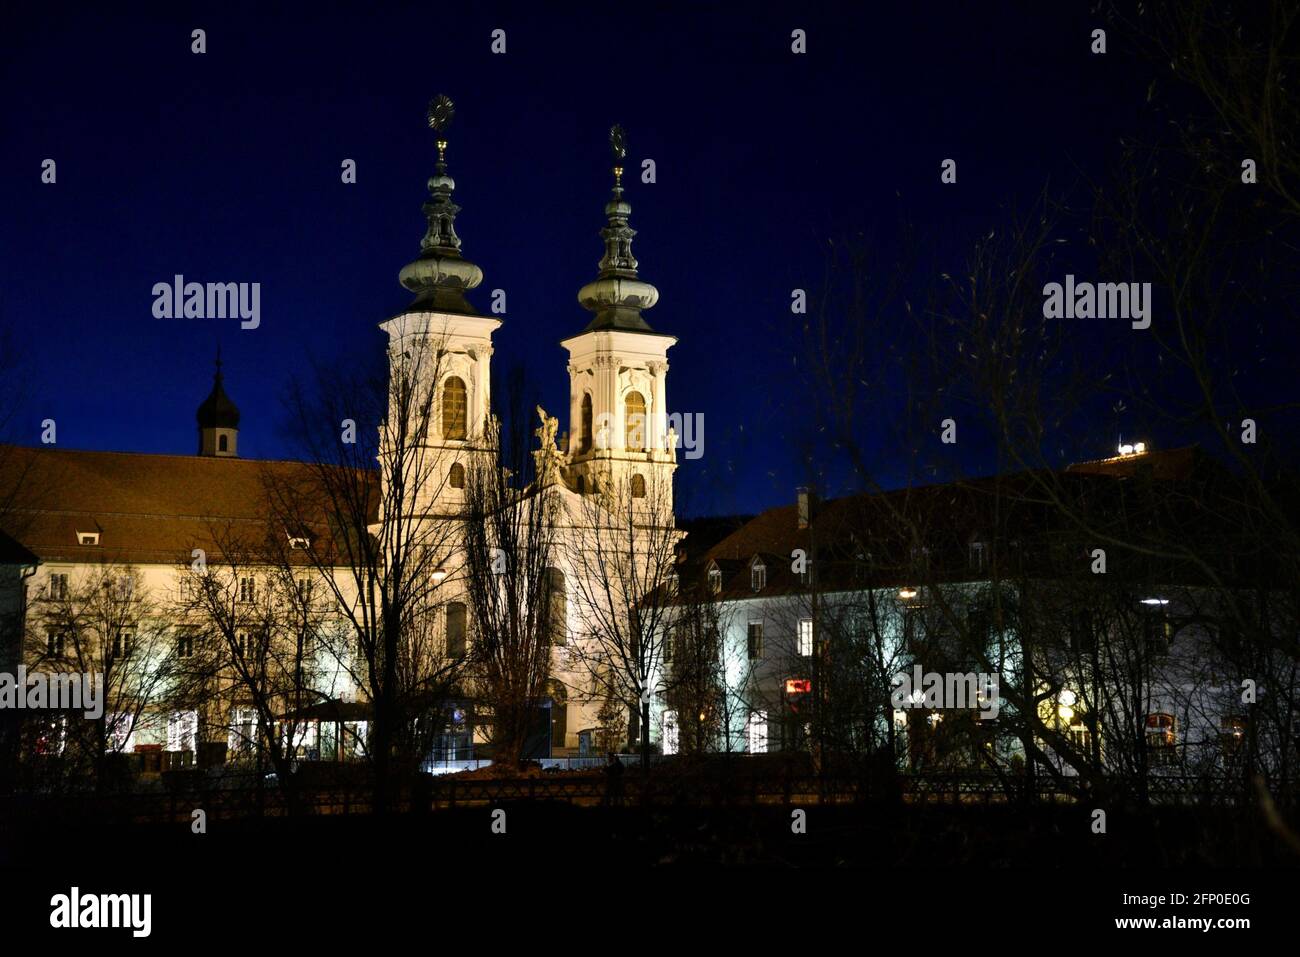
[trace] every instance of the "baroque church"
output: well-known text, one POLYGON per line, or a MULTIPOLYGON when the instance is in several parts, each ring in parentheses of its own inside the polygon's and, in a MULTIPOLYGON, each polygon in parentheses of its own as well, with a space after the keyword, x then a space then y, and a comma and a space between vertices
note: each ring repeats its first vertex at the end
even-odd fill
MULTIPOLYGON (((39 623, 43 602, 66 600, 92 582, 149 597, 156 612, 187 592, 186 563, 200 551, 220 565, 224 546, 213 535, 215 525, 257 527, 268 522, 263 503, 268 475, 289 482, 309 475, 311 463, 258 461, 239 458, 240 409, 227 394, 219 354, 212 389, 197 409, 197 450, 195 455, 165 455, 9 446, 0 454, 0 488, 16 490, 0 511, 0 611, 26 639, 4 643, 0 671, 76 668, 66 636, 39 623)), ((559 422, 541 409, 535 485, 552 486, 569 527, 583 520, 600 490, 624 489, 643 512, 654 499, 657 523, 671 527, 676 438, 667 419, 667 352, 677 340, 652 328, 643 315, 659 298, 655 287, 639 277, 623 180, 624 138, 620 127, 611 130, 613 184, 600 233, 604 248, 597 275, 577 292, 580 305, 592 316, 584 328, 564 340, 570 380, 568 431, 557 440, 559 422)), ((419 504, 422 522, 455 522, 464 511, 466 469, 495 454, 482 438, 483 424, 494 421, 490 391, 493 337, 510 324, 475 307, 470 300, 484 273, 464 255, 456 227, 455 183, 448 172, 446 131, 454 108, 441 96, 429 107, 429 125, 436 131, 437 163, 423 211, 428 224, 418 257, 400 270, 399 281, 415 298, 402 312, 379 325, 389 338, 390 375, 403 375, 413 351, 436 350, 419 374, 435 379, 415 384, 437 397, 437 411, 421 441, 446 475, 419 504)), ((161 767, 214 762, 201 754, 228 754, 247 744, 252 717, 231 700, 229 734, 184 710, 133 714, 111 731, 114 748, 161 755, 161 767)), ((556 643, 542 722, 550 729, 529 747, 531 758, 591 755, 613 742, 599 735, 602 703, 564 637, 556 643)), ((355 739, 365 733, 368 706, 362 685, 340 672, 321 677, 319 720, 296 753, 307 758, 347 757, 345 723, 355 739)), ((582 629, 578 598, 583 563, 556 557, 550 598, 563 620, 559 633, 576 636, 582 629)), ((462 736, 450 735, 438 750, 444 765, 485 751, 483 729, 466 728, 462 736)), ((446 648, 466 639, 466 603, 453 600, 446 609, 446 648)), ((144 641, 145 621, 130 621, 108 638, 120 650, 144 641)), ((153 657, 193 653, 179 630, 153 657)), ((358 423, 356 428, 379 427, 380 486, 389 434, 381 423, 358 423)), ((240 600, 251 599, 259 586, 252 571, 238 582, 240 600)))

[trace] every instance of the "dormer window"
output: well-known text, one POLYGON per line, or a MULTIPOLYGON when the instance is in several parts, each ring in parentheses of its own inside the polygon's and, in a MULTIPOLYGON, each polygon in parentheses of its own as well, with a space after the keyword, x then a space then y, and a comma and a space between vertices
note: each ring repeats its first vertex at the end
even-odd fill
POLYGON ((708 570, 708 584, 710 593, 715 595, 720 593, 722 589, 722 571, 715 565, 711 565, 708 570))
POLYGON ((971 541, 968 546, 968 563, 970 570, 980 572, 986 570, 988 559, 988 550, 985 542, 979 541, 971 541))
POLYGON ((308 537, 298 536, 290 536, 289 541, 290 548, 296 550, 305 550, 309 548, 310 543, 308 537))
POLYGON ((757 592, 761 591, 766 585, 766 566, 757 559, 751 567, 751 585, 752 591, 757 592))
POLYGON ((83 546, 97 546, 100 542, 100 534, 98 531, 92 532, 87 532, 77 531, 77 537, 78 543, 83 546))

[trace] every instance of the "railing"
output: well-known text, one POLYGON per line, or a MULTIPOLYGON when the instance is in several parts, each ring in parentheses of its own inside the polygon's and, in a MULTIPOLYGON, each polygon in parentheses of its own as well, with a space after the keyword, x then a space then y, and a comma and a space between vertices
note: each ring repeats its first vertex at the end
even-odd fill
MULTIPOLYGON (((630 765, 615 783, 596 770, 518 778, 498 778, 455 775, 424 777, 395 795, 391 805, 397 813, 490 806, 518 802, 555 802, 588 807, 603 805, 671 807, 810 806, 896 801, 911 805, 1008 804, 1028 797, 1026 781, 982 774, 956 773, 900 774, 889 778, 821 777, 808 774, 729 774, 680 772, 670 766, 645 774, 630 765)), ((284 792, 271 781, 251 775, 219 782, 184 782, 164 791, 101 795, 91 793, 0 797, 0 826, 19 827, 27 817, 64 820, 85 816, 110 824, 189 823, 198 808, 211 820, 285 817, 293 813, 312 816, 366 815, 372 813, 374 793, 368 785, 303 787, 291 808, 284 792)), ((1208 786, 1204 778, 1149 777, 1146 798, 1154 805, 1240 804, 1248 799, 1241 784, 1208 786)), ((1058 786, 1048 779, 1034 787, 1036 800, 1047 803, 1075 803, 1087 792, 1058 786)), ((1119 793, 1137 794, 1131 781, 1119 793)))

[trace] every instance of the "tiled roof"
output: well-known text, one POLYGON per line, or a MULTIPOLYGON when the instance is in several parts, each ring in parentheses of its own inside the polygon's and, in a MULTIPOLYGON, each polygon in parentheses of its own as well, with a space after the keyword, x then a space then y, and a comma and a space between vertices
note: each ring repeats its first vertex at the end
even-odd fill
POLYGON ((192 548, 203 548, 212 556, 220 556, 219 541, 237 539, 249 545, 264 541, 268 530, 267 482, 306 490, 315 484, 315 466, 307 463, 230 458, 87 451, 5 446, 0 455, 0 526, 44 561, 166 563, 188 561, 192 548), (98 545, 79 545, 78 533, 99 532, 98 545))
MULTIPOLYGON (((1045 483, 1086 513, 1095 527, 1113 523, 1117 533, 1144 534, 1149 527, 1186 534, 1189 539, 1218 540, 1231 525, 1221 492, 1224 474, 1194 447, 1080 464, 1055 473, 1027 472, 813 502, 811 528, 799 528, 798 506, 792 503, 765 511, 711 547, 682 571, 683 580, 701 588, 711 562, 723 572, 721 598, 730 599, 804 591, 808 587, 793 570, 792 553, 816 554, 819 587, 826 590, 900 585, 987 579, 988 572, 972 566, 968 545, 980 541, 997 554, 1003 574, 1059 574, 1062 559, 1072 568, 1076 530, 1044 494, 1045 483), (759 554, 767 563, 766 586, 756 594, 752 588, 748 561, 759 554), (928 571, 918 574, 918 558, 928 571)), ((1135 576, 1154 572, 1129 566, 1135 576)))

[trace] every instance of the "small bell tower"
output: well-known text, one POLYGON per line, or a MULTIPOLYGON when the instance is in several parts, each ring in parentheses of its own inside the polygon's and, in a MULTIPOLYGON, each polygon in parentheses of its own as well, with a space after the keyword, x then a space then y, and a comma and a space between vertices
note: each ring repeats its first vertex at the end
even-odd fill
POLYGON ((199 434, 198 455, 209 457, 237 457, 237 446, 240 416, 238 409, 223 389, 222 364, 219 348, 215 363, 214 383, 211 392, 198 408, 196 415, 199 434))

